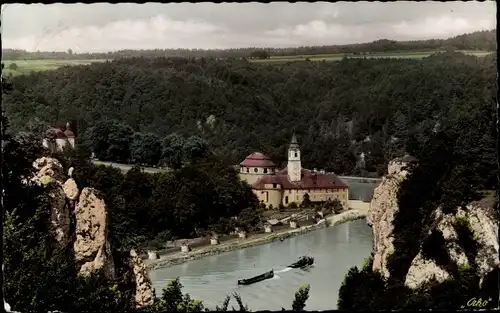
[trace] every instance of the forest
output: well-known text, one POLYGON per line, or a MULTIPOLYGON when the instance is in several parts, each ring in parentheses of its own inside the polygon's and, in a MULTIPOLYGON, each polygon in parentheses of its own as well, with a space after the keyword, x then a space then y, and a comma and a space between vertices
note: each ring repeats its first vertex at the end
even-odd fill
POLYGON ((242 60, 191 59, 181 58, 129 58, 100 64, 66 67, 57 70, 11 77, 13 92, 3 96, 4 107, 10 120, 12 132, 32 132, 41 135, 47 128, 72 122, 78 137, 77 141, 102 159, 131 163, 175 166, 203 153, 207 147, 227 165, 239 164, 249 153, 260 151, 270 156, 280 167, 284 164, 288 142, 295 131, 301 146, 304 166, 350 175, 377 176, 384 174, 388 160, 407 152, 416 156, 424 149, 429 135, 462 113, 481 106, 494 107, 496 92, 496 54, 480 58, 455 52, 434 54, 422 60, 382 59, 344 59, 338 62, 307 62, 269 65, 255 64, 242 60), (183 149, 184 143, 191 148, 183 149))
POLYGON ((288 48, 266 48, 260 47, 217 50, 191 49, 171 49, 141 50, 123 50, 105 53, 75 53, 71 50, 59 52, 30 52, 14 49, 2 49, 3 59, 10 60, 70 59, 112 59, 128 57, 190 57, 241 58, 254 57, 253 53, 264 51, 270 56, 285 56, 331 54, 365 54, 385 52, 429 51, 444 50, 475 50, 496 51, 496 29, 487 31, 477 31, 472 33, 460 35, 446 39, 435 39, 412 41, 397 41, 386 39, 378 40, 368 43, 340 45, 308 46, 288 48))
POLYGON ((117 249, 126 250, 133 249, 162 249, 166 241, 184 238, 193 238, 209 235, 213 233, 228 234, 237 226, 243 229, 254 230, 261 226, 260 207, 257 199, 246 182, 241 181, 233 168, 228 167, 215 157, 198 158, 195 164, 187 164, 173 171, 154 174, 142 172, 138 166, 124 174, 120 169, 102 165, 94 165, 77 150, 58 156, 66 170, 73 166, 76 170, 76 180, 79 186, 96 188, 104 193, 110 216, 110 240, 117 249))
MULTIPOLYGON (((110 234, 113 245, 122 253, 132 247, 172 238, 189 237, 212 231, 225 232, 236 224, 229 218, 236 215, 241 226, 251 228, 259 223, 258 203, 248 187, 228 165, 237 164, 250 152, 260 150, 282 164, 291 133, 295 131, 303 150, 304 165, 346 174, 381 175, 392 157, 408 152, 420 159, 419 165, 401 188, 394 232, 396 249, 388 265, 392 279, 387 281, 371 270, 370 262, 362 269, 352 268, 340 290, 338 307, 345 310, 434 308, 457 309, 457 298, 498 295, 498 273, 494 272, 486 278, 481 290, 476 289, 475 263, 468 269, 450 269, 454 278, 442 284, 429 284, 416 291, 404 287, 403 279, 422 241, 425 222, 436 207, 442 204, 450 213, 459 206, 481 197, 484 190, 498 190, 496 107, 497 99, 496 54, 480 58, 453 52, 435 54, 422 60, 346 59, 339 62, 308 62, 273 65, 254 64, 241 60, 166 58, 133 58, 86 66, 65 67, 58 70, 13 77, 2 96, 9 123, 2 118, 3 147, 2 181, 5 211, 3 226, 6 273, 5 288, 7 297, 26 312, 45 312, 57 309, 67 312, 130 312, 131 292, 124 283, 117 289, 98 276, 77 280, 73 262, 66 251, 57 251, 50 235, 47 190, 22 184, 22 178, 33 174, 31 162, 41 154, 39 136, 49 127, 72 121, 78 136, 78 149, 60 156, 66 170, 70 165, 80 170, 75 173, 79 185, 93 187, 103 191, 110 211, 110 234), (111 168, 92 165, 87 158, 91 150, 101 159, 172 167, 173 171, 154 175, 142 173, 137 167, 125 174, 111 168)), ((174 308, 190 312, 199 308, 177 288, 165 291, 161 308, 151 308, 150 313, 174 308)), ((435 253, 431 258, 443 257, 435 253)), ((439 250, 439 241, 433 245, 439 250)))
MULTIPOLYGON (((116 279, 111 280, 101 271, 97 271, 88 276, 79 275, 72 244, 61 246, 56 242, 51 221, 50 207, 53 203, 51 184, 46 185, 26 184, 23 179, 34 175, 33 160, 47 153, 36 139, 23 133, 12 137, 8 133, 8 120, 2 114, 2 164, 3 246, 2 270, 4 274, 2 287, 4 301, 16 312, 107 312, 148 313, 177 312, 184 313, 210 311, 203 303, 183 293, 179 279, 169 281, 161 293, 157 292, 153 304, 140 309, 136 308, 134 298, 136 286, 128 262, 129 249, 136 246, 141 241, 140 236, 151 238, 154 232, 169 229, 163 233, 163 240, 196 232, 214 221, 210 229, 224 233, 224 217, 237 214, 239 227, 252 227, 258 220, 246 206, 256 202, 248 186, 241 184, 234 173, 206 159, 207 165, 196 169, 188 168, 172 174, 161 174, 154 177, 134 169, 125 175, 108 167, 91 165, 87 159, 79 157, 78 151, 58 156, 65 166, 79 166, 76 174, 79 186, 90 186, 104 190, 109 213, 111 249, 117 275, 116 279), (215 201, 211 207, 189 201, 201 199, 196 196, 215 201), (163 196, 158 188, 151 187, 151 183, 159 183, 160 187, 171 192, 163 196), (183 184, 183 188, 175 195, 173 184, 183 184), (211 178, 200 169, 213 173, 222 172, 211 178), (191 189, 195 186, 200 189, 197 194, 191 189), (218 187, 212 186, 216 179, 218 187), (189 199, 180 199, 187 194, 189 199), (153 218, 159 218, 155 224, 153 218), (151 227, 152 231, 144 228, 151 227)), ((296 292, 291 306, 293 311, 303 311, 309 296, 309 286, 305 285, 296 292)), ((227 296, 221 307, 209 308, 216 311, 228 311, 230 302, 234 298, 239 311, 249 311, 240 296, 235 293, 227 296)))

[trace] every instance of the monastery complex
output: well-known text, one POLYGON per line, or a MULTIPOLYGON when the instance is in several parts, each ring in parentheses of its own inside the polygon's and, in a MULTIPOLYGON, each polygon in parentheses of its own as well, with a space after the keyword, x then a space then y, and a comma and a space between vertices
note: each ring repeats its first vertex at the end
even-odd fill
POLYGON ((42 143, 45 148, 49 149, 52 153, 57 152, 62 152, 65 148, 69 148, 74 149, 75 147, 75 137, 74 133, 70 129, 70 125, 71 124, 67 123, 66 128, 62 129, 58 128, 52 128, 47 130, 42 143))
POLYGON ((322 202, 337 199, 340 201, 344 208, 348 209, 348 201, 349 197, 347 185, 335 174, 322 171, 315 171, 303 168, 302 169, 300 148, 294 133, 288 151, 288 162, 286 168, 280 170, 270 158, 259 152, 251 153, 240 165, 240 178, 248 182, 251 186, 253 191, 261 202, 267 207, 278 208, 281 204, 286 207, 292 203, 301 204, 306 194, 311 202, 322 202))

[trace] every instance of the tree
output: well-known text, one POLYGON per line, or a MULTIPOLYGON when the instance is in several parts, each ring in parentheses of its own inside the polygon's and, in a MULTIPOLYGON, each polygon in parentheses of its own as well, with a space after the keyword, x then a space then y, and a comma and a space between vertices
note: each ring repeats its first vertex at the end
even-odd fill
POLYGON ((309 297, 310 285, 307 284, 300 287, 300 288, 295 294, 295 298, 292 305, 292 310, 295 311, 304 311, 305 305, 306 307, 306 302, 309 297))
POLYGON ((15 63, 10 63, 9 65, 9 69, 15 71, 18 69, 18 65, 15 63))
POLYGON ((184 151, 185 139, 180 135, 175 133, 170 135, 166 136, 162 142, 162 159, 163 163, 172 168, 176 169, 181 168, 184 155, 184 151))
POLYGON ((257 50, 259 51, 255 51, 250 54, 250 57, 253 58, 266 59, 270 58, 270 56, 268 52, 264 50, 257 50))
POLYGON ((132 137, 130 148, 131 152, 131 156, 134 163, 153 165, 157 165, 161 157, 161 145, 159 137, 157 135, 150 133, 135 133, 132 137))
POLYGON ((184 162, 194 162, 200 159, 205 157, 209 155, 209 150, 207 142, 201 138, 197 136, 191 136, 184 142, 183 151, 183 158, 184 162))
POLYGON ((177 277, 175 280, 171 280, 166 287, 163 289, 161 298, 156 300, 154 306, 155 311, 160 312, 185 312, 183 313, 199 312, 204 310, 203 304, 199 301, 191 299, 189 294, 182 295, 182 285, 177 277))
POLYGON ((257 213, 255 208, 248 207, 243 210, 242 210, 238 217, 237 221, 237 225, 245 230, 250 231, 254 230, 259 227, 262 221, 262 218, 258 212, 257 213))
POLYGON ((114 161, 128 163, 130 156, 130 148, 131 138, 133 134, 133 130, 128 126, 113 120, 106 120, 99 122, 94 126, 88 130, 88 134, 84 137, 88 137, 89 145, 98 158, 102 160, 112 160, 114 161))

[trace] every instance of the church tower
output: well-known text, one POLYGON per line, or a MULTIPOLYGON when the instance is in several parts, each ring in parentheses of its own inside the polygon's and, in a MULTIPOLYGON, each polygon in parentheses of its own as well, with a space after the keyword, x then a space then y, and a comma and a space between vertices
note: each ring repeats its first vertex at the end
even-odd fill
POLYGON ((301 165, 300 148, 297 141, 296 137, 294 132, 291 140, 288 151, 288 163, 287 165, 288 177, 291 182, 296 182, 301 181, 301 169, 302 171, 301 165))

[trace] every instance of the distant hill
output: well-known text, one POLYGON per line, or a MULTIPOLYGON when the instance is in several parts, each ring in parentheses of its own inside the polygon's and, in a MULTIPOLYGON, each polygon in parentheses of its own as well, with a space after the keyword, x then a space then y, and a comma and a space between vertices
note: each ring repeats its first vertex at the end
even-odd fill
POLYGON ((382 52, 419 51, 450 50, 482 50, 491 51, 496 50, 496 29, 486 31, 478 31, 446 39, 434 39, 414 41, 397 41, 384 39, 366 43, 343 45, 310 46, 287 48, 259 48, 255 47, 228 49, 223 50, 183 49, 128 50, 122 50, 114 52, 100 53, 73 53, 69 50, 65 52, 46 52, 42 51, 28 52, 24 50, 8 49, 2 49, 2 59, 7 60, 60 59, 112 59, 124 57, 202 57, 234 58, 249 57, 253 52, 265 50, 271 56, 315 55, 320 54, 362 54, 382 52))

